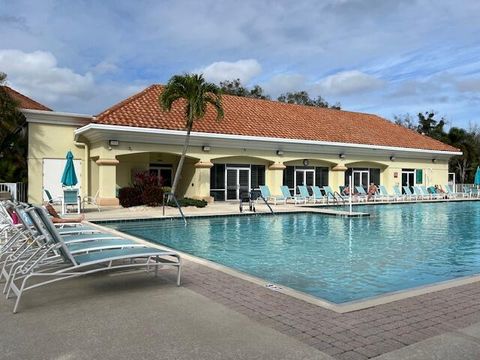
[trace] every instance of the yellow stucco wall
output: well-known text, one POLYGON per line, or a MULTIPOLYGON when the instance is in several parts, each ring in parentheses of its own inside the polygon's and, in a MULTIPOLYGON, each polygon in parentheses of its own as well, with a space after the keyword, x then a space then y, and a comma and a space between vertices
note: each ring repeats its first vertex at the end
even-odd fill
MULTIPOLYGON (((266 183, 270 188, 273 194, 280 195, 280 187, 283 182, 283 170, 270 170, 268 166, 277 163, 293 166, 303 166, 303 159, 309 159, 309 166, 325 166, 331 169, 337 165, 343 165, 347 167, 372 167, 381 169, 381 182, 391 192, 394 185, 401 184, 401 168, 424 169, 424 185, 446 184, 448 177, 448 163, 446 159, 434 163, 429 159, 416 159, 398 158, 393 161, 389 160, 390 154, 378 151, 379 155, 370 157, 350 155, 343 159, 339 159, 338 155, 326 154, 287 153, 281 156, 272 151, 253 149, 212 148, 209 152, 204 152, 199 146, 190 146, 178 193, 180 196, 197 197, 201 198, 210 196, 210 182, 209 169, 196 169, 193 165, 197 162, 252 164, 265 165, 266 169, 266 183)), ((167 145, 121 142, 120 146, 109 149, 105 143, 92 144, 91 149, 91 155, 107 158, 115 158, 119 160, 115 183, 121 186, 128 183, 132 168, 141 167, 147 168, 149 163, 155 163, 155 157, 163 157, 164 163, 175 165, 182 148, 182 144, 174 145, 167 145)), ((329 171, 329 184, 337 191, 339 185, 344 185, 344 171, 329 171)))
MULTIPOLYGON (((78 127, 65 125, 57 125, 34 123, 29 123, 28 128, 28 139, 29 143, 28 152, 28 202, 39 204, 43 201, 43 159, 65 159, 66 153, 71 150, 76 160, 82 160, 82 170, 84 167, 84 157, 85 151, 83 148, 75 146, 74 141, 74 130, 78 127)), ((86 190, 84 185, 81 190, 86 190)), ((84 170, 81 175, 85 174, 84 170)))
MULTIPOLYGON (((182 147, 182 143, 174 145, 139 143, 121 141, 119 146, 110 147, 106 141, 87 144, 87 149, 74 144, 74 131, 77 126, 29 123, 29 150, 28 154, 29 176, 29 202, 40 203, 43 197, 42 190, 42 160, 48 158, 63 159, 67 151, 71 150, 76 159, 82 160, 82 196, 95 194, 99 190, 100 197, 107 199, 105 203, 114 204, 117 187, 129 186, 133 170, 148 169, 150 164, 159 164, 172 165, 174 173, 182 147)), ((253 147, 244 149, 220 148, 212 147, 210 151, 204 152, 200 146, 190 146, 178 190, 180 196, 206 198, 210 196, 210 168, 195 167, 195 163, 231 163, 264 165, 266 169, 265 177, 266 183, 274 195, 280 195, 280 187, 283 183, 283 171, 276 165, 303 166, 303 159, 308 159, 311 166, 325 166, 331 169, 336 166, 357 167, 373 167, 381 169, 381 182, 391 192, 392 186, 401 184, 401 172, 403 168, 424 169, 424 185, 446 185, 448 178, 448 163, 446 157, 433 163, 431 159, 397 158, 391 162, 389 153, 377 151, 375 156, 347 155, 345 159, 340 159, 338 154, 315 154, 287 152, 281 156, 270 150, 258 150, 253 147)), ((339 185, 344 185, 344 171, 329 171, 329 185, 337 191, 339 185)))

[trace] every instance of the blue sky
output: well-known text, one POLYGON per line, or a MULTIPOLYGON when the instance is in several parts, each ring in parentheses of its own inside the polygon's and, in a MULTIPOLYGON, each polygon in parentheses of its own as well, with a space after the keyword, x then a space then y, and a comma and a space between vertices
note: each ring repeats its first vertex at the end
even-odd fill
POLYGON ((376 0, 272 1, 253 0, 233 1, 150 1, 108 0, 46 1, 0 0, 0 71, 7 72, 11 86, 57 110, 95 114, 153 83, 165 83, 174 74, 185 72, 203 72, 210 81, 239 78, 247 85, 259 84, 274 98, 285 91, 306 90, 313 96, 321 95, 332 103, 339 101, 344 109, 378 114, 391 119, 396 114, 433 110, 446 117, 451 126, 467 126, 479 123, 480 87, 480 2, 475 0, 453 1, 376 0))

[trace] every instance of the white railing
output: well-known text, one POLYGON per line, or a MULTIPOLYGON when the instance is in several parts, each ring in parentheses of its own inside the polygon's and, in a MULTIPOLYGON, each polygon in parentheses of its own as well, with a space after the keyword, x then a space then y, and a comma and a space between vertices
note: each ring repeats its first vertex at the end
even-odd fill
POLYGON ((0 183, 0 192, 9 192, 11 196, 12 200, 17 201, 25 202, 27 201, 26 196, 26 184, 24 183, 0 183))
POLYGON ((455 186, 454 188, 455 192, 470 192, 474 189, 479 189, 479 186, 474 184, 455 184, 455 186))

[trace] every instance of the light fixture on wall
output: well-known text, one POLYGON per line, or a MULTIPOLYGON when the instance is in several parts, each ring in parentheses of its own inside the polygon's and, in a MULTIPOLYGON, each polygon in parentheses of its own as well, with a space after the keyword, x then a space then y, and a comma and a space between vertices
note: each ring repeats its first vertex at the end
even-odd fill
POLYGON ((391 157, 390 155, 390 160, 392 161, 396 161, 394 160, 396 159, 394 155, 392 155, 391 157))
POLYGON ((344 153, 340 153, 339 156, 340 159, 345 159, 345 157, 346 157, 344 153))
POLYGON ((117 146, 119 145, 119 141, 117 140, 109 140, 109 146, 117 146))
POLYGON ((202 151, 207 152, 209 152, 211 150, 210 146, 202 146, 202 151))
POLYGON ((277 149, 276 154, 280 156, 284 155, 284 152, 282 150, 278 150, 277 149))
POLYGON ((310 165, 309 164, 309 160, 308 159, 304 159, 303 161, 303 165, 306 166, 310 165))
POLYGON ((432 163, 436 163, 437 161, 437 159, 433 158, 432 161, 432 163))

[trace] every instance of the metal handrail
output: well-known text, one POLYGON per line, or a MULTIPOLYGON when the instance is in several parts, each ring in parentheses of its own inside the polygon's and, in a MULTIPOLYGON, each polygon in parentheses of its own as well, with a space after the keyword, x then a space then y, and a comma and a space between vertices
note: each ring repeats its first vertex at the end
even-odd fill
POLYGON ((268 203, 266 199, 261 195, 259 195, 259 198, 261 198, 269 209, 272 215, 274 215, 275 214, 273 210, 269 204, 268 203))
POLYGON ((186 217, 185 217, 180 205, 177 200, 175 195, 173 193, 169 192, 163 194, 163 216, 165 216, 165 201, 167 197, 173 200, 176 205, 183 220, 186 226, 187 222, 186 217))
POLYGON ((345 199, 339 192, 335 191, 334 194, 335 198, 338 194, 338 197, 342 200, 344 207, 346 203, 345 199))

